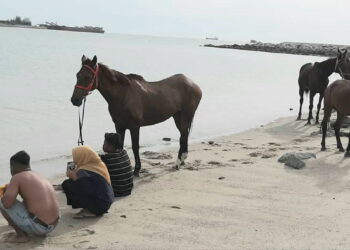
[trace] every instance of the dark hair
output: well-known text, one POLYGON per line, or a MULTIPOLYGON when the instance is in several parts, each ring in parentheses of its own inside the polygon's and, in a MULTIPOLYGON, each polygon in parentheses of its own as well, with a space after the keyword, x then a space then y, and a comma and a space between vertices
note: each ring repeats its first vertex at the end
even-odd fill
POLYGON ((105 133, 105 141, 111 144, 116 149, 120 149, 121 145, 121 139, 120 134, 116 133, 105 133))
POLYGON ((23 165, 28 166, 30 165, 30 158, 29 154, 22 150, 23 151, 20 151, 15 154, 10 158, 10 162, 12 163, 16 162, 14 163, 19 163, 23 165))

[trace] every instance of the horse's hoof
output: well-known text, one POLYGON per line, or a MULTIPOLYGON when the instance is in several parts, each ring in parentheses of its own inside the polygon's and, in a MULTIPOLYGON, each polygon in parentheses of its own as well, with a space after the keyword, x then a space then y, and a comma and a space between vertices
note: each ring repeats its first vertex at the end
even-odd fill
POLYGON ((136 177, 139 177, 139 170, 134 170, 133 174, 135 178, 136 177))
POLYGON ((350 157, 350 152, 348 151, 344 154, 344 158, 345 156, 346 158, 350 157))
POLYGON ((326 147, 322 147, 321 150, 322 151, 326 151, 326 147))
POLYGON ((297 121, 301 120, 301 117, 297 117, 296 121, 297 121))
POLYGON ((319 124, 319 121, 316 121, 315 124, 319 124))
POLYGON ((339 148, 339 152, 345 152, 344 148, 339 148))
POLYGON ((182 161, 178 158, 175 165, 175 169, 178 170, 179 170, 181 165, 182 165, 182 161))

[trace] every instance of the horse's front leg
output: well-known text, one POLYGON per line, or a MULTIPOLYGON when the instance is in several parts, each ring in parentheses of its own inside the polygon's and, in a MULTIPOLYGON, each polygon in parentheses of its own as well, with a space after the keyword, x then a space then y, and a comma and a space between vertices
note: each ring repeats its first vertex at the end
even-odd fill
POLYGON ((304 91, 300 86, 299 88, 300 104, 299 112, 298 115, 297 120, 301 120, 302 111, 303 99, 304 91))
POLYGON ((125 134, 126 129, 118 126, 119 125, 115 125, 116 129, 116 131, 120 136, 121 142, 120 140, 121 145, 120 146, 122 150, 124 148, 124 144, 125 134))
POLYGON ((135 161, 134 176, 138 177, 141 167, 141 163, 139 153, 139 132, 140 128, 133 128, 135 129, 130 129, 131 138, 132 142, 132 148, 134 155, 135 161))
POLYGON ((310 93, 309 99, 310 97, 309 112, 308 120, 307 124, 311 124, 311 120, 313 117, 312 113, 313 105, 313 99, 315 95, 315 93, 311 92, 310 93))
POLYGON ((321 92, 319 96, 319 101, 317 107, 317 111, 316 120, 315 124, 319 124, 319 114, 320 110, 323 97, 323 92, 321 92))

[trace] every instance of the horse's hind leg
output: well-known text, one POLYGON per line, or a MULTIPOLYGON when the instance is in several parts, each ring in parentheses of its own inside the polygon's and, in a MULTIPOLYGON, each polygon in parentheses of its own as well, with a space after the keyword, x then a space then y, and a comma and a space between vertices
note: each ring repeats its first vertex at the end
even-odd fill
POLYGON ((319 114, 321 106, 322 101, 324 94, 322 93, 320 93, 319 97, 319 101, 317 107, 317 111, 316 120, 315 124, 318 124, 319 122, 319 114))
POLYGON ((340 135, 340 128, 342 124, 344 117, 344 115, 339 113, 338 111, 337 113, 337 119, 334 126, 335 133, 337 144, 337 148, 338 148, 340 152, 344 152, 344 149, 341 142, 340 135))
POLYGON ((139 153, 139 132, 140 128, 133 128, 135 129, 130 129, 131 138, 132 142, 132 148, 134 155, 135 161, 134 176, 138 177, 141 167, 141 163, 139 153))
POLYGON ((345 157, 350 157, 350 131, 348 136, 349 140, 346 152, 344 156, 345 157))
POLYGON ((190 126, 191 125, 186 125, 186 120, 183 119, 183 115, 182 112, 178 112, 173 116, 176 126, 180 133, 180 146, 176 163, 176 169, 179 169, 180 165, 184 165, 184 161, 187 157, 188 149, 188 138, 189 130, 188 126, 190 126))
POLYGON ((332 108, 326 107, 325 106, 324 115, 321 125, 322 129, 322 136, 321 147, 321 151, 325 151, 326 149, 325 143, 325 139, 327 134, 327 125, 331 115, 332 108))
POLYGON ((303 99, 304 91, 303 89, 299 87, 300 102, 300 106, 298 115, 297 120, 300 120, 301 118, 302 109, 303 99))

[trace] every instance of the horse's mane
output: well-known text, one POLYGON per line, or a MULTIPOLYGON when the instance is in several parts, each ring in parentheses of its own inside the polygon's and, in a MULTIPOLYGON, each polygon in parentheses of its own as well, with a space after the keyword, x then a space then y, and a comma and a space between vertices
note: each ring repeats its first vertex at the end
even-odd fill
POLYGON ((145 81, 145 80, 141 75, 130 73, 132 74, 125 75, 130 79, 134 79, 140 81, 145 81))
POLYGON ((130 79, 124 74, 115 70, 111 69, 106 65, 101 63, 99 63, 99 66, 102 71, 106 76, 109 79, 113 82, 115 83, 128 84, 129 84, 130 79))

